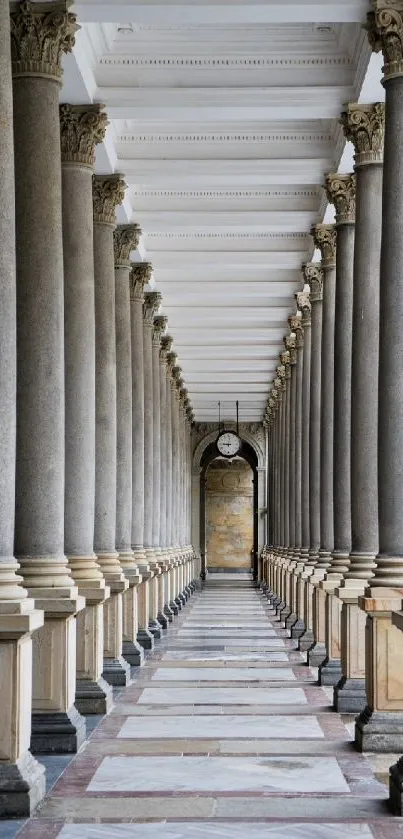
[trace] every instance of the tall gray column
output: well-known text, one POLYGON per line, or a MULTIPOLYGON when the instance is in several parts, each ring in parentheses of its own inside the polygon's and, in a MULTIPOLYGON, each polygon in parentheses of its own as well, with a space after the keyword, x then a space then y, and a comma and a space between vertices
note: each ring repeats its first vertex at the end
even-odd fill
POLYGON ((171 396, 171 377, 170 356, 172 348, 173 340, 171 336, 167 335, 162 338, 162 346, 166 361, 166 399, 165 404, 166 426, 166 444, 165 448, 166 472, 166 520, 165 524, 166 536, 166 546, 169 550, 171 556, 172 540, 172 419, 171 396))
POLYGON ((116 485, 116 549, 119 554, 119 560, 129 586, 123 597, 123 639, 122 650, 124 659, 132 666, 140 666, 144 659, 143 648, 137 643, 138 621, 137 587, 142 580, 131 545, 132 531, 132 479, 133 473, 132 450, 133 438, 132 429, 133 403, 131 324, 131 251, 138 246, 141 231, 138 225, 121 225, 114 232, 115 282, 116 367, 117 462, 116 485))
POLYGON ((169 622, 172 622, 174 613, 169 604, 170 600, 170 585, 172 573, 171 568, 170 541, 170 521, 171 489, 171 414, 170 387, 168 376, 167 356, 172 346, 172 338, 168 335, 162 335, 160 353, 160 389, 161 421, 161 497, 160 528, 160 544, 162 548, 164 560, 167 566, 165 574, 165 584, 163 612, 169 622))
POLYGON ((165 436, 165 407, 164 400, 165 394, 161 380, 161 362, 160 358, 162 337, 167 325, 167 318, 161 314, 154 318, 153 325, 153 461, 153 486, 154 504, 153 527, 153 542, 157 560, 161 572, 158 579, 158 605, 157 620, 165 630, 168 625, 168 620, 164 610, 165 602, 165 583, 168 566, 161 539, 161 525, 163 518, 165 525, 166 508, 165 503, 166 499, 165 490, 165 447, 166 443, 165 436))
MULTIPOLYGON (((300 556, 302 535, 301 526, 301 494, 302 442, 302 395, 303 373, 303 336, 302 317, 300 312, 288 319, 291 331, 292 345, 290 351, 293 363, 292 368, 292 405, 291 436, 292 442, 290 464, 290 489, 291 493, 290 504, 291 514, 293 523, 292 528, 292 542, 293 548, 292 557, 293 563, 290 569, 290 613, 286 621, 286 627, 291 629, 296 626, 298 619, 298 570, 301 566, 300 556)), ((297 637, 295 629, 294 637, 297 637)))
POLYGON ((295 521, 295 503, 296 481, 296 411, 297 389, 297 372, 296 367, 297 361, 296 336, 292 329, 290 335, 286 337, 285 342, 286 348, 290 355, 290 400, 289 423, 289 475, 288 479, 289 491, 289 556, 293 558, 296 544, 295 521))
POLYGON ((320 546, 318 567, 326 568, 330 567, 330 559, 334 546, 333 511, 333 435, 334 413, 334 348, 335 314, 336 264, 336 242, 337 232, 334 225, 318 224, 311 231, 316 247, 321 250, 323 277, 322 329, 321 372, 321 407, 320 430, 320 546))
POLYGON ((346 574, 346 579, 363 579, 362 588, 373 574, 378 546, 378 471, 377 466, 378 418, 379 304, 380 272, 380 255, 382 216, 382 171, 384 124, 384 106, 379 103, 373 105, 349 104, 342 116, 343 127, 347 138, 354 143, 356 180, 356 219, 354 264, 352 363, 351 398, 351 504, 352 544, 349 570, 346 574))
POLYGON ((75 16, 69 14, 65 3, 50 3, 45 7, 28 3, 11 6, 11 44, 13 64, 17 281, 17 440, 15 549, 29 593, 35 596, 37 607, 45 609, 45 625, 34 637, 32 748, 37 751, 61 750, 74 751, 85 737, 85 723, 75 708, 75 660, 66 678, 64 661, 75 654, 75 614, 83 608, 84 600, 79 596, 64 554, 64 505, 65 437, 63 254, 59 102, 62 54, 72 50, 76 27, 75 16), (55 620, 55 600, 59 614, 55 620), (61 653, 54 657, 53 649, 61 653))
POLYGON ((280 552, 283 553, 285 545, 285 452, 285 438, 286 404, 286 367, 282 364, 277 367, 277 374, 281 383, 282 398, 280 406, 279 419, 279 512, 279 536, 280 552))
POLYGON ((16 295, 14 174, 13 121, 9 1, 0 0, 0 112, 2 116, 0 155, 0 411, 0 605, 2 617, 0 636, 0 704, 2 711, 2 724, 0 738, 2 765, 0 784, 0 817, 29 816, 45 793, 45 770, 29 753, 31 720, 32 671, 32 646, 30 632, 43 624, 43 613, 34 609, 34 600, 28 598, 17 571, 19 566, 13 555, 14 528, 16 432, 16 295))
POLYGON ((80 592, 86 599, 86 608, 77 615, 77 673, 76 706, 82 713, 106 713, 112 703, 112 689, 102 678, 103 624, 103 602, 110 595, 93 549, 94 531, 95 469, 95 327, 92 181, 96 144, 103 140, 108 118, 99 105, 73 105, 65 104, 60 107, 62 170, 62 213, 63 219, 65 382, 65 509, 64 514, 65 548, 72 574, 80 592))
POLYGON ((144 543, 147 559, 155 564, 155 553, 153 549, 153 507, 154 501, 153 454, 154 432, 153 407, 154 392, 153 379, 153 353, 152 342, 153 320, 162 300, 162 295, 158 292, 146 292, 144 301, 143 312, 144 317, 143 332, 144 374, 144 517, 144 543))
POLYGON ((143 320, 144 286, 149 283, 152 275, 152 267, 150 263, 132 264, 130 276, 131 351, 132 363, 132 498, 131 543, 135 560, 139 568, 141 579, 138 597, 138 623, 137 642, 146 649, 153 649, 154 639, 148 628, 149 618, 149 582, 152 573, 146 558, 144 547, 144 361, 143 320))
POLYGON ((123 605, 122 594, 129 586, 123 573, 116 546, 117 431, 116 402, 116 336, 115 313, 115 268, 113 232, 115 227, 115 208, 124 199, 125 183, 119 174, 110 176, 95 175, 93 181, 95 305, 96 391, 95 472, 95 508, 94 547, 106 581, 111 590, 111 596, 104 606, 104 665, 103 676, 109 684, 126 684, 129 678, 129 666, 122 656, 122 611, 123 605))

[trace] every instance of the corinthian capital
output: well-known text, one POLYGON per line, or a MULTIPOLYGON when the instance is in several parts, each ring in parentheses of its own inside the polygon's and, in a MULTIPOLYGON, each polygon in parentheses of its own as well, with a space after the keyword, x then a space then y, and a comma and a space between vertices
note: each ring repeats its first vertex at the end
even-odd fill
POLYGON ((130 296, 131 302, 140 301, 143 305, 144 299, 144 287, 150 282, 153 269, 151 263, 144 262, 142 263, 132 263, 130 275, 130 296))
POLYGON ((115 208, 123 201, 126 187, 124 180, 120 174, 112 175, 93 175, 93 200, 94 222, 104 224, 115 226, 116 221, 115 216, 115 208))
POLYGON ((152 327, 154 318, 162 301, 162 294, 156 291, 147 292, 144 296, 143 313, 144 321, 145 325, 152 327))
POLYGON ((383 69, 385 81, 403 75, 403 0, 372 0, 373 11, 367 15, 367 27, 369 41, 374 52, 378 52, 382 50, 384 58, 384 65, 383 69))
POLYGON ((315 245, 321 252, 322 264, 323 268, 332 267, 336 264, 336 248, 337 232, 334 225, 322 224, 316 224, 311 230, 311 234, 314 240, 315 245))
POLYGON ((382 163, 383 159, 384 130, 385 122, 385 105, 379 102, 371 104, 348 103, 346 110, 342 112, 340 121, 343 127, 346 139, 354 143, 356 167, 372 163, 382 163))
POLYGON ((58 2, 33 2, 27 0, 23 2, 13 2, 10 7, 11 19, 11 46, 13 77, 16 78, 24 76, 52 78, 60 83, 62 75, 61 60, 63 53, 68 53, 72 51, 75 41, 75 33, 79 28, 76 22, 76 16, 68 11, 72 3, 67 0, 58 0, 58 2))
POLYGON ((311 309, 310 290, 306 287, 310 285, 310 272, 311 266, 315 263, 308 263, 303 266, 302 272, 304 281, 304 289, 301 291, 295 294, 298 309, 301 313, 302 328, 306 328, 309 327, 311 323, 311 309))
POLYGON ((162 335, 161 339, 160 350, 160 357, 162 361, 167 362, 168 355, 171 351, 173 343, 173 338, 169 335, 162 335))
POLYGON ((153 321, 153 340, 159 348, 160 347, 161 341, 162 336, 166 329, 168 321, 167 317, 163 315, 157 315, 153 321))
POLYGON ((323 271, 320 263, 310 262, 312 263, 306 263, 303 267, 304 276, 306 281, 310 287, 310 303, 321 301, 323 296, 323 271))
POLYGON ((302 348, 304 344, 304 329, 302 320, 302 316, 300 312, 289 317, 288 320, 291 332, 291 333, 295 335, 295 346, 296 350, 302 348))
POLYGON ((297 360, 297 355, 296 348, 297 350, 296 339, 296 335, 292 330, 288 335, 284 336, 283 340, 286 350, 289 355, 289 365, 295 365, 297 360))
POLYGON ((167 356, 167 366, 168 372, 171 382, 175 381, 174 380, 173 370, 174 370, 177 364, 177 354, 173 351, 168 351, 167 356))
POLYGON ((116 268, 123 267, 127 268, 130 267, 130 252, 138 246, 141 234, 141 228, 137 225, 122 225, 117 227, 114 231, 114 254, 115 266, 116 268))
POLYGON ((333 204, 335 208, 337 224, 355 224, 355 207, 356 185, 356 178, 354 174, 327 174, 325 178, 325 190, 329 203, 333 204))
POLYGON ((92 168, 94 164, 95 154, 95 145, 103 141, 108 123, 107 115, 102 110, 104 106, 99 104, 91 105, 78 105, 64 104, 60 106, 61 154, 62 163, 75 164, 92 168))

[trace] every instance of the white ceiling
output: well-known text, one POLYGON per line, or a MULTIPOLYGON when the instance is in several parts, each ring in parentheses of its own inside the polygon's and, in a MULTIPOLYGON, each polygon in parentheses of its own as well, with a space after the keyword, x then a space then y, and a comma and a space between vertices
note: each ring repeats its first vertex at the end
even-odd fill
POLYGON ((144 234, 134 258, 152 261, 155 285, 163 294, 163 303, 197 421, 216 420, 218 399, 225 417, 235 417, 235 400, 239 399, 241 420, 261 420, 286 330, 288 315, 295 311, 294 293, 301 287, 300 265, 313 256, 309 228, 324 217, 326 204, 321 186, 325 172, 352 166, 351 148, 343 154, 344 143, 338 119, 343 102, 358 100, 364 87, 367 99, 381 97, 379 65, 366 76, 370 52, 362 27, 368 6, 367 0, 281 0, 225 0, 140 1, 130 0, 82 0, 74 5, 81 27, 73 55, 66 56, 62 100, 77 103, 96 101, 104 103, 111 120, 105 143, 97 149, 97 172, 122 171, 130 188, 118 220, 139 222, 144 234))

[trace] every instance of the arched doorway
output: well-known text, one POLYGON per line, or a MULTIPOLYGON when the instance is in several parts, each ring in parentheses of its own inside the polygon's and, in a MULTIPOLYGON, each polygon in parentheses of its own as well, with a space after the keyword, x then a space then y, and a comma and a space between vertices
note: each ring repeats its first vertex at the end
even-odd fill
MULTIPOLYGON (((237 531, 239 535, 241 528, 236 526, 237 505, 233 505, 233 509, 227 516, 227 524, 225 512, 219 525, 221 529, 214 542, 212 531, 224 508, 223 503, 216 511, 216 516, 211 515, 214 503, 214 487, 225 489, 223 479, 224 475, 214 475, 222 470, 228 483, 235 489, 234 482, 229 479, 231 472, 228 468, 230 464, 228 460, 218 458, 215 441, 206 447, 201 460, 200 483, 200 542, 201 564, 201 578, 206 579, 208 560, 207 544, 214 545, 217 553, 215 560, 216 567, 220 567, 217 563, 219 559, 220 549, 227 542, 228 550, 236 543, 237 531), (230 533, 225 534, 225 527, 233 528, 232 541, 230 533), (211 499, 208 491, 209 471, 210 478, 211 499), (207 504, 211 500, 212 504, 207 504)), ((252 543, 248 551, 252 548, 251 562, 250 566, 255 580, 258 575, 258 482, 256 453, 250 444, 244 441, 240 457, 234 459, 232 463, 244 464, 252 473, 251 513, 252 517, 252 543)), ((231 492, 220 492, 223 502, 225 497, 229 498, 231 492)), ((245 493, 245 516, 248 501, 245 493)), ((243 533, 247 539, 247 527, 243 533)), ((229 568, 229 563, 225 563, 224 567, 229 568)), ((240 552, 245 549, 240 544, 240 552)), ((233 474, 235 478, 236 467, 233 474)), ((239 474, 241 469, 239 465, 239 474)))

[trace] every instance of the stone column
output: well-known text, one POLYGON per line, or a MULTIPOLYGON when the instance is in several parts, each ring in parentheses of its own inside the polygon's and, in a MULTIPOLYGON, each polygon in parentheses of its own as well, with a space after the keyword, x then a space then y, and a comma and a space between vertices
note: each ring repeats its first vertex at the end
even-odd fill
POLYGON ((375 575, 359 604, 367 614, 366 643, 366 677, 367 707, 356 720, 355 744, 364 751, 403 751, 403 681, 401 663, 401 637, 399 629, 392 622, 391 611, 403 608, 393 604, 402 598, 403 580, 403 562, 402 487, 403 457, 401 449, 403 412, 402 331, 403 295, 401 285, 401 264, 403 252, 402 212, 403 190, 403 173, 401 157, 403 122, 403 0, 373 0, 374 13, 369 15, 370 39, 373 46, 384 53, 383 84, 385 88, 385 131, 383 177, 380 277, 378 433, 379 552, 376 561, 375 575))
POLYGON ((290 599, 290 564, 293 557, 294 537, 293 533, 294 521, 293 517, 295 502, 295 497, 292 491, 292 485, 294 485, 294 477, 292 470, 295 466, 295 441, 292 430, 295 407, 295 386, 293 389, 293 370, 295 363, 295 336, 288 335, 283 338, 286 349, 282 356, 283 361, 286 367, 286 392, 287 402, 285 422, 285 482, 286 486, 285 499, 285 515, 286 519, 285 534, 285 549, 283 575, 283 599, 284 605, 280 613, 281 620, 285 621, 291 612, 290 599), (293 393, 294 395, 294 406, 293 403, 293 393))
POLYGON ((143 648, 137 643, 138 623, 138 615, 137 588, 142 579, 131 545, 132 533, 132 478, 133 474, 132 453, 132 422, 133 410, 132 399, 133 393, 132 372, 131 321, 130 301, 131 293, 131 267, 130 256, 132 249, 137 248, 142 230, 136 225, 123 225, 114 230, 115 282, 116 365, 117 465, 116 496, 116 549, 119 554, 119 561, 130 587, 123 593, 123 642, 122 647, 123 657, 133 666, 140 666, 144 660, 143 648))
POLYGON ((103 676, 110 685, 126 685, 129 679, 130 666, 122 657, 122 615, 123 601, 122 594, 129 586, 123 573, 116 547, 117 429, 116 406, 116 337, 115 314, 115 269, 113 233, 115 226, 115 207, 123 200, 125 187, 122 177, 118 175, 96 175, 93 179, 95 305, 96 391, 95 473, 95 510, 94 547, 107 584, 110 588, 111 596, 104 606, 104 665, 103 676))
POLYGON ((351 427, 351 378, 354 244, 355 206, 355 175, 330 174, 326 178, 325 188, 329 202, 334 204, 336 213, 337 249, 335 315, 334 408, 334 472, 333 476, 334 546, 330 565, 327 570, 326 578, 320 585, 326 593, 326 643, 327 657, 320 671, 320 684, 336 685, 341 677, 341 614, 342 604, 336 590, 348 569, 351 546, 350 439, 351 427))
POLYGON ((16 432, 16 294, 13 120, 9 1, 0 0, 0 112, 2 116, 2 126, 0 150, 0 320, 0 571, 0 702, 2 710, 0 745, 2 757, 0 787, 0 814, 1 818, 28 817, 45 794, 45 770, 29 752, 31 727, 32 667, 32 649, 31 632, 43 626, 43 612, 34 609, 34 600, 28 597, 21 585, 22 579, 17 573, 19 567, 13 555, 14 528, 16 432))
POLYGON ((171 569, 170 546, 168 534, 168 513, 170 476, 168 450, 170 448, 171 420, 170 390, 168 381, 167 356, 172 346, 172 338, 168 335, 162 335, 159 359, 161 422, 161 488, 160 502, 161 506, 160 517, 160 544, 162 548, 163 558, 165 563, 163 597, 163 601, 160 605, 160 610, 168 622, 172 622, 174 614, 169 604, 171 598, 170 593, 171 569))
POLYGON ((314 587, 313 582, 322 578, 324 571, 315 571, 319 556, 320 542, 320 438, 321 416, 321 360, 323 271, 320 263, 309 263, 303 267, 305 277, 310 287, 311 319, 311 355, 310 388, 309 439, 309 520, 310 542, 309 555, 307 566, 314 569, 307 580, 304 593, 305 599, 305 631, 300 639, 299 644, 301 650, 308 650, 317 639, 313 630, 313 601, 314 587))
POLYGON ((137 641, 144 649, 153 649, 154 639, 148 628, 149 620, 149 581, 151 573, 144 549, 144 364, 143 341, 143 318, 144 286, 151 280, 152 268, 150 263, 132 264, 130 276, 131 349, 132 369, 132 493, 131 543, 134 556, 142 579, 138 589, 138 622, 137 641))
POLYGON ((180 389, 182 384, 181 369, 177 364, 173 369, 173 376, 174 386, 172 404, 172 438, 173 442, 172 449, 173 487, 173 537, 175 554, 175 558, 177 563, 176 584, 176 591, 174 599, 179 608, 184 605, 184 598, 181 597, 180 589, 181 569, 181 558, 179 529, 180 519, 180 421, 180 389))
POLYGON ((297 608, 297 595, 298 573, 304 567, 300 560, 301 542, 301 476, 302 434, 302 396, 303 374, 303 329, 301 312, 289 318, 289 323, 292 335, 295 336, 294 340, 295 348, 290 350, 293 361, 295 357, 295 364, 292 368, 292 432, 293 446, 290 467, 290 487, 293 487, 291 508, 293 519, 293 560, 291 568, 290 589, 290 614, 286 620, 286 628, 290 629, 296 625, 298 619, 297 608))
POLYGON ((354 143, 356 182, 356 216, 354 258, 351 394, 351 516, 352 542, 349 568, 337 592, 342 601, 341 638, 341 656, 342 678, 335 690, 335 706, 342 711, 355 712, 366 706, 365 674, 365 613, 359 609, 358 599, 375 570, 375 559, 378 549, 377 435, 378 400, 379 318, 380 252, 382 217, 381 197, 384 124, 384 105, 377 103, 373 105, 350 104, 342 115, 342 122, 347 139, 354 143))
POLYGON ((310 384, 311 362, 311 309, 309 284, 305 284, 305 274, 303 274, 304 286, 302 291, 297 293, 296 297, 298 309, 302 316, 302 327, 304 331, 303 346, 302 395, 301 463, 301 502, 300 506, 301 524, 301 549, 299 555, 301 562, 298 572, 297 593, 296 599, 297 603, 297 613, 298 619, 291 629, 291 637, 300 638, 306 628, 305 609, 307 580, 314 569, 310 567, 306 568, 306 563, 309 558, 310 532, 309 519, 309 438, 310 416, 310 384))
POLYGON ((154 462, 153 455, 154 433, 154 413, 153 404, 154 396, 153 373, 153 349, 152 345, 153 319, 161 303, 162 295, 158 292, 150 291, 145 294, 143 310, 144 392, 144 545, 146 553, 146 557, 153 575, 150 579, 149 604, 150 613, 149 620, 149 629, 157 640, 161 638, 162 628, 157 619, 158 609, 158 576, 160 571, 153 545, 154 487, 154 462))
POLYGON ((59 108, 62 54, 72 50, 76 28, 75 17, 67 12, 67 3, 36 4, 27 3, 11 7, 11 40, 14 102, 16 243, 17 265, 17 443, 15 547, 28 592, 45 612, 45 625, 34 635, 32 750, 37 751, 75 751, 85 738, 85 723, 74 705, 76 682, 75 669, 76 615, 84 606, 84 599, 79 596, 64 553, 65 398, 64 379, 64 333, 62 197, 59 108))
POLYGON ((106 713, 112 705, 112 689, 102 678, 103 662, 103 603, 110 595, 93 549, 94 531, 95 466, 95 332, 92 179, 96 144, 103 140, 107 123, 106 114, 102 113, 100 105, 73 105, 65 104, 60 107, 62 170, 62 202, 64 277, 65 404, 65 509, 64 513, 65 549, 72 575, 80 593, 86 600, 86 608, 77 615, 77 669, 76 706, 81 713, 106 713))
MULTIPOLYGON (((167 325, 167 318, 162 315, 154 317, 153 328, 153 393, 153 475, 154 491, 153 541, 160 572, 158 579, 158 605, 157 620, 164 630, 168 628, 168 619, 164 612, 165 598, 165 587, 166 575, 168 568, 166 555, 163 550, 161 539, 161 523, 163 518, 165 523, 166 510, 165 503, 165 471, 163 462, 165 466, 165 447, 166 443, 165 436, 166 429, 165 424, 165 405, 161 398, 161 376, 160 363, 161 341, 167 325), (161 502, 164 497, 164 504, 161 502)), ((166 395, 163 391, 162 398, 166 395)))

